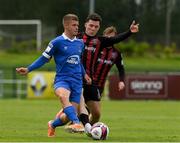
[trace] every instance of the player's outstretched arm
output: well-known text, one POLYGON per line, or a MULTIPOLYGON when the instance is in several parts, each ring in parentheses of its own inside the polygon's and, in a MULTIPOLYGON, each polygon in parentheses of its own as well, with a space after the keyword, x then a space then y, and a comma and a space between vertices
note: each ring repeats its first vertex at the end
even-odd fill
POLYGON ((28 68, 22 67, 18 68, 16 68, 16 72, 20 74, 21 75, 27 75, 29 71, 28 72, 28 68))
POLYGON ((105 37, 103 36, 98 38, 101 40, 101 46, 104 47, 112 46, 112 45, 120 42, 126 39, 133 33, 137 33, 139 30, 139 24, 136 24, 135 21, 133 21, 128 30, 128 31, 121 33, 120 33, 113 37, 105 37))
POLYGON ((40 57, 30 65, 26 68, 24 67, 16 68, 17 73, 19 73, 21 75, 25 75, 34 70, 39 68, 49 61, 49 59, 45 58, 47 57, 42 56, 40 57))
POLYGON ((130 31, 133 33, 137 33, 139 30, 139 24, 137 22, 137 25, 134 19, 130 27, 130 31))

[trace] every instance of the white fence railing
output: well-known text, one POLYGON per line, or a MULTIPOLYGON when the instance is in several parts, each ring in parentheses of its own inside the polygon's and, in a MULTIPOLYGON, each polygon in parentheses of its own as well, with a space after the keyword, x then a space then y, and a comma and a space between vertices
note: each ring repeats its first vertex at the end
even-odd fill
POLYGON ((17 80, 11 79, 0 79, 0 97, 2 98, 4 95, 9 94, 13 94, 15 91, 15 93, 17 97, 17 98, 21 98, 22 95, 26 95, 27 93, 27 88, 26 90, 27 85, 27 81, 25 80, 15 79, 17 80), (12 88, 14 86, 17 88, 12 88))

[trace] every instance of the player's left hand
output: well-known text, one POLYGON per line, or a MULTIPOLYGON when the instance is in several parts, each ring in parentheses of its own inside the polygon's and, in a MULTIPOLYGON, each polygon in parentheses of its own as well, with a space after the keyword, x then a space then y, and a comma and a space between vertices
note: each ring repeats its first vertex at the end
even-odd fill
POLYGON ((21 75, 27 75, 29 71, 28 72, 28 68, 22 67, 18 68, 16 68, 16 72, 20 74, 21 75))
POLYGON ((134 19, 130 27, 130 31, 133 33, 137 33, 139 30, 139 24, 138 23, 136 24, 134 19))
POLYGON ((124 89, 125 87, 125 86, 124 82, 120 81, 118 84, 118 87, 119 91, 124 89))
POLYGON ((92 84, 92 80, 86 73, 84 77, 88 85, 89 83, 89 85, 92 84))

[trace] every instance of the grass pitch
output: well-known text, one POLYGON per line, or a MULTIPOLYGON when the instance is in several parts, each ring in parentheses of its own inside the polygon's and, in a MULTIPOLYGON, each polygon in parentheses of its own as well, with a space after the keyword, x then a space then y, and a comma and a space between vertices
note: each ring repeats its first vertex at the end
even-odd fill
MULTIPOLYGON (((109 139, 103 142, 180 142, 180 102, 174 101, 102 101, 102 116, 101 121, 105 123, 109 126, 110 130, 109 139)), ((53 119, 55 115, 58 110, 59 105, 57 100, 22 100, 12 99, 10 100, 0 100, 0 141, 3 142, 69 142, 98 142, 100 141, 95 141, 88 137, 84 134, 72 134, 65 132, 63 127, 56 128, 56 138, 47 138, 47 122, 51 119, 53 119)))

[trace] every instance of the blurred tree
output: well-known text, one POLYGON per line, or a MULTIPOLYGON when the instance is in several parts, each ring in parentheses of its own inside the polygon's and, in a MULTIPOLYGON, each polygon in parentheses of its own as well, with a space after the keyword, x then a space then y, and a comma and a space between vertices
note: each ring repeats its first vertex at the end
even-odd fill
POLYGON ((129 26, 134 18, 135 19, 136 19, 135 12, 135 5, 134 0, 114 0, 108 1, 110 0, 104 0, 103 2, 99 0, 97 0, 96 3, 96 12, 100 14, 101 15, 103 19, 103 23, 102 28, 103 29, 108 26, 110 25, 114 25, 120 31, 124 31, 124 30, 129 28, 129 26))
MULTIPOLYGON (((180 31, 179 25, 180 25, 180 10, 179 12, 180 5, 180 1, 176 0, 176 4, 171 8, 167 7, 167 3, 172 2, 172 0, 95 0, 95 12, 99 13, 102 16, 103 20, 100 32, 101 33, 104 28, 110 25, 115 25, 120 32, 128 29, 133 19, 137 20, 140 24, 140 33, 135 36, 136 39, 141 41, 146 40, 149 42, 156 43, 156 42, 165 43, 165 31, 167 28, 166 21, 170 13, 169 27, 171 34, 171 41, 174 42, 180 43, 179 37, 180 31)), ((0 19, 41 19, 46 28, 50 27, 54 27, 58 33, 62 32, 62 27, 61 20, 63 15, 69 13, 74 13, 78 15, 80 19, 80 30, 82 30, 84 26, 85 19, 89 12, 89 0, 36 0, 31 0, 27 1, 23 0, 0 0, 0 19)))

